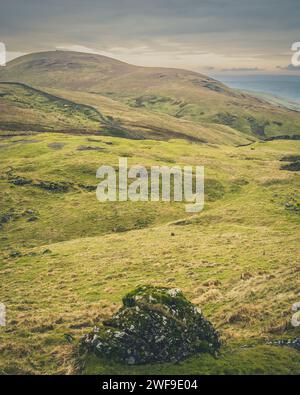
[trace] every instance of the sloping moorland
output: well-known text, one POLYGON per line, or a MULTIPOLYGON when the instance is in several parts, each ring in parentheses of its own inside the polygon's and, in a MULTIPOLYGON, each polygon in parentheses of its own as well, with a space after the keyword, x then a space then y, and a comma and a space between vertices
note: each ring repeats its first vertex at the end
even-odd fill
MULTIPOLYGON (((11 83, 0 83, 1 128, 0 157, 1 228, 0 299, 7 306, 7 326, 0 329, 0 370, 1 374, 20 373, 117 373, 226 374, 241 373, 264 374, 299 374, 300 360, 299 352, 292 348, 266 344, 281 339, 299 338, 299 329, 290 327, 291 305, 299 300, 299 239, 300 175, 290 164, 298 162, 300 142, 287 140, 263 141, 266 137, 275 134, 298 134, 299 113, 274 106, 246 95, 234 105, 236 92, 224 86, 225 93, 215 88, 199 87, 199 97, 207 94, 207 110, 220 113, 234 108, 243 117, 249 111, 259 117, 270 117, 263 136, 248 125, 246 130, 233 124, 225 125, 198 113, 196 117, 187 112, 180 117, 172 112, 177 104, 134 103, 140 92, 153 91, 152 82, 141 84, 136 74, 145 72, 127 64, 125 77, 123 64, 115 63, 111 72, 111 61, 97 60, 97 68, 92 56, 85 81, 81 72, 84 60, 80 54, 81 66, 66 56, 65 77, 59 80, 61 63, 47 55, 30 55, 33 63, 26 69, 22 58, 11 63, 5 72, 11 83), (221 355, 216 359, 206 354, 175 364, 133 366, 125 366, 94 358, 81 360, 75 351, 80 336, 119 308, 123 295, 139 284, 150 284, 181 288, 189 299, 199 306, 221 333, 223 344, 221 355), (119 156, 128 157, 129 164, 155 165, 205 165, 206 204, 203 212, 192 215, 185 212, 184 203, 142 202, 98 203, 95 194, 97 168, 103 164, 117 165, 119 156), (108 84, 117 85, 117 78, 120 82, 118 93, 108 94, 108 84), (126 80, 139 85, 135 92, 124 86, 126 80), (111 82, 105 76, 107 67, 114 77, 111 82), (15 75, 10 74, 15 67, 24 67, 24 75, 18 68, 15 75), (51 72, 43 70, 52 60, 51 72), (246 101, 255 107, 245 109, 246 101)), ((172 82, 159 84, 156 80, 156 94, 179 95, 190 98, 195 94, 189 81, 185 87, 172 82)), ((176 72, 161 69, 162 75, 176 72)))
POLYGON ((104 96, 124 103, 135 109, 149 109, 159 113, 168 114, 177 119, 184 119, 203 124, 220 124, 239 131, 251 136, 267 137, 277 135, 298 135, 300 131, 300 117, 298 112, 274 105, 257 97, 229 88, 218 81, 204 75, 186 70, 135 66, 113 59, 98 55, 61 51, 52 51, 26 55, 12 61, 0 71, 0 81, 24 83, 35 87, 63 89, 88 93, 95 95, 104 96))

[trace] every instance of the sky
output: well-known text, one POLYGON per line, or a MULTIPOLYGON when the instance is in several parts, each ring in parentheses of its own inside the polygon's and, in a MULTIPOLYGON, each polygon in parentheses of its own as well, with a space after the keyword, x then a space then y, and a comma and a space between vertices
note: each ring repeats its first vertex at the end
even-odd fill
POLYGON ((0 41, 6 45, 8 60, 26 53, 59 49, 98 53, 109 56, 134 64, 148 66, 178 67, 213 74, 261 74, 266 73, 300 75, 300 67, 291 66, 292 51, 291 47, 294 42, 300 42, 300 0, 146 0, 25 0, 0 0, 0 41))

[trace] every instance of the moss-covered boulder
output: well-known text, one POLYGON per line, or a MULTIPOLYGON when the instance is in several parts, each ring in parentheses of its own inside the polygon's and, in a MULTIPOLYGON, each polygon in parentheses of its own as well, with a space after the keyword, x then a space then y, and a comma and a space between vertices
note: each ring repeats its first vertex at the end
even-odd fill
POLYGON ((138 364, 158 362, 178 361, 191 355, 204 352, 216 354, 221 346, 218 334, 210 322, 205 319, 199 309, 186 299, 180 290, 167 288, 148 286, 140 286, 123 298, 123 307, 110 319, 103 322, 103 326, 94 328, 92 332, 84 336, 81 341, 81 347, 88 351, 95 352, 98 356, 129 364, 138 364))

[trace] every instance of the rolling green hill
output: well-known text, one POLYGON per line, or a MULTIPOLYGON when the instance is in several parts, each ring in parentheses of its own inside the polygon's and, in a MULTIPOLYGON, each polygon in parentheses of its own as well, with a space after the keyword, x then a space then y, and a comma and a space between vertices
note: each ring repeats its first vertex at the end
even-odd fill
POLYGON ((47 88, 47 92, 34 88, 22 83, 0 83, 0 129, 4 131, 10 130, 11 133, 17 134, 21 132, 52 131, 75 134, 87 134, 118 136, 133 139, 144 139, 167 140, 171 138, 179 138, 197 142, 237 145, 246 144, 255 139, 250 137, 227 126, 215 124, 203 125, 189 121, 178 120, 166 114, 154 113, 146 109, 134 109, 127 105, 99 95, 82 92, 53 89, 47 88))
POLYGON ((228 126, 244 133, 262 138, 277 135, 300 135, 300 114, 285 108, 281 108, 251 95, 228 88, 223 84, 213 79, 198 73, 185 70, 134 66, 117 60, 98 55, 61 51, 53 51, 26 55, 10 62, 0 73, 0 81, 21 82, 35 87, 65 89, 91 93, 109 97, 127 104, 134 108, 145 108, 160 113, 167 113, 173 117, 187 119, 201 124, 216 123, 228 126))
POLYGON ((7 329, 1 331, 0 373, 115 373, 223 373, 299 373, 299 352, 287 347, 267 346, 266 341, 299 337, 299 331, 289 325, 292 303, 296 302, 299 288, 299 195, 300 179, 297 171, 282 170, 284 164, 299 154, 299 142, 283 141, 259 142, 244 147, 218 146, 191 143, 184 140, 155 141, 151 140, 130 140, 122 138, 59 134, 52 132, 26 137, 6 137, 1 139, 0 194, 2 204, 0 237, 1 249, 0 275, 1 279, 0 300, 7 304, 7 329), (137 285, 146 283, 182 288, 191 300, 200 307, 221 333, 223 341, 221 356, 216 360, 206 354, 180 363, 137 367, 120 366, 93 358, 78 360, 74 352, 80 336, 118 308, 122 296, 137 285), (119 156, 127 156, 130 164, 192 165, 201 164, 205 166, 206 204, 203 212, 192 215, 185 212, 183 203, 149 202, 131 202, 99 203, 95 195, 96 180, 95 171, 102 164, 117 165, 119 156), (74 343, 68 344, 65 334, 74 336, 74 343))
POLYGON ((20 83, 2 83, 0 85, 0 128, 3 130, 17 130, 22 131, 26 130, 37 131, 65 131, 70 130, 79 131, 88 130, 99 130, 100 126, 103 122, 99 113, 94 108, 57 97, 20 83))

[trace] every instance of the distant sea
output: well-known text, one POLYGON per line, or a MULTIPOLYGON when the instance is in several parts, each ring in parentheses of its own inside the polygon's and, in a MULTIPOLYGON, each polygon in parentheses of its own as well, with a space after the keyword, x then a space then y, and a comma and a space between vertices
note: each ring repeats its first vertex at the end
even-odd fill
POLYGON ((228 86, 234 88, 250 91, 265 93, 273 95, 294 101, 300 102, 300 76, 270 75, 261 75, 239 76, 215 76, 213 77, 224 83, 228 86))

